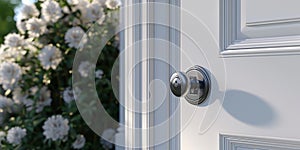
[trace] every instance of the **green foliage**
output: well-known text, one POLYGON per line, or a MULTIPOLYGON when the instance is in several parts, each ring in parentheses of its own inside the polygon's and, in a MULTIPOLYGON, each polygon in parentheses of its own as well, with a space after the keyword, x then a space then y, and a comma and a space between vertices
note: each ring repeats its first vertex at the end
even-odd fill
POLYGON ((20 0, 15 1, 7 0, 0 0, 0 44, 1 42, 2 44, 4 35, 5 35, 11 32, 16 32, 16 27, 14 19, 14 10, 16 6, 20 3, 20 0))

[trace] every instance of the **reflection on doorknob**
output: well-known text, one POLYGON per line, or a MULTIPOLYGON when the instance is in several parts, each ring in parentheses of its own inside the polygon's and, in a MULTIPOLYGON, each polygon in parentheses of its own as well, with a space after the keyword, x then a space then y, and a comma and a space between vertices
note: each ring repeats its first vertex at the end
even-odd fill
POLYGON ((188 70, 186 73, 181 72, 177 72, 172 75, 170 79, 170 88, 173 94, 178 97, 184 96, 187 101, 192 104, 197 105, 203 103, 206 99, 209 93, 210 87, 210 81, 209 76, 207 72, 203 67, 199 66, 196 65, 188 70))

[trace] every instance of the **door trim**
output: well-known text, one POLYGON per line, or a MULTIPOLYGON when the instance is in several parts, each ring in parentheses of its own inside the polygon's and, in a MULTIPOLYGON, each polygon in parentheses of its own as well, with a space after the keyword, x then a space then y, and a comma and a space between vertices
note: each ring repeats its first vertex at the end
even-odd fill
MULTIPOLYGON (((174 29, 170 28, 176 26, 178 29, 180 22, 180 11, 171 7, 166 9, 156 8, 156 6, 150 3, 157 2, 154 0, 139 0, 127 1, 123 1, 124 6, 131 6, 136 4, 143 3, 143 5, 137 5, 140 7, 125 7, 124 12, 125 16, 122 16, 124 20, 123 26, 134 25, 133 27, 124 31, 122 47, 121 49, 126 49, 126 47, 130 47, 134 50, 124 51, 125 55, 121 60, 123 62, 120 71, 121 78, 125 83, 121 84, 120 93, 120 97, 125 97, 121 99, 125 105, 125 109, 121 109, 120 116, 124 116, 122 120, 125 125, 125 129, 120 129, 118 135, 122 135, 123 131, 125 147, 117 147, 117 149, 133 149, 136 147, 143 149, 180 149, 180 135, 171 138, 171 133, 180 130, 180 113, 177 113, 175 117, 172 113, 178 106, 179 101, 167 91, 167 97, 165 100, 165 105, 161 106, 159 113, 147 111, 154 107, 156 98, 158 95, 155 91, 155 84, 151 89, 149 85, 152 80, 159 78, 164 82, 168 89, 170 75, 180 66, 180 55, 179 51, 174 51, 180 44, 180 33, 174 29), (156 146, 156 137, 160 131, 152 130, 151 127, 161 121, 159 120, 166 119, 161 114, 173 115, 174 119, 168 122, 169 130, 164 132, 172 139, 156 146), (165 49, 164 53, 160 53, 154 49, 161 48, 157 43, 147 39, 152 38, 160 38, 173 44, 163 48, 165 49), (151 58, 165 57, 170 66, 164 66, 164 72, 160 71, 161 67, 154 61, 149 61, 151 58), (169 29, 163 29, 153 23, 162 18, 168 18, 169 29), (140 99, 141 103, 147 103, 150 96, 148 105, 142 105, 139 103, 133 102, 133 98, 140 99), (132 74, 128 74, 137 63, 142 63, 132 74), (147 113, 136 113, 129 110, 141 110, 147 113), (134 128, 139 128, 143 129, 143 132, 139 132, 134 128), (142 24, 145 22, 153 22, 150 24, 142 24), (134 44, 143 40, 145 41, 139 44, 134 44), (148 61, 138 62, 141 60, 146 60, 148 61), (149 93, 151 93, 151 98, 149 93)), ((159 3, 169 4, 179 6, 180 4, 180 0, 160 0, 159 3)))
POLYGON ((220 137, 220 150, 235 150, 242 147, 242 148, 251 149, 265 149, 280 150, 284 149, 287 150, 291 150, 300 149, 300 142, 298 141, 289 140, 285 139, 280 139, 256 137, 237 136, 221 134, 220 137))
MULTIPOLYGON (((244 4, 239 0, 220 0, 220 46, 221 50, 220 51, 221 57, 246 56, 255 56, 264 55, 262 56, 271 55, 291 55, 300 54, 300 35, 289 35, 291 36, 278 35, 262 37, 240 37, 243 31, 251 32, 257 30, 266 30, 265 27, 271 26, 278 25, 278 21, 267 21, 260 25, 252 23, 247 23, 245 20, 246 13, 244 4)), ((294 24, 296 20, 290 19, 292 20, 284 20, 284 24, 294 24)), ((296 27, 300 29, 300 24, 296 27)), ((291 26, 289 29, 290 30, 294 29, 291 26)), ((283 21, 279 22, 283 24, 283 21)), ((298 24, 300 23, 297 21, 298 24)))

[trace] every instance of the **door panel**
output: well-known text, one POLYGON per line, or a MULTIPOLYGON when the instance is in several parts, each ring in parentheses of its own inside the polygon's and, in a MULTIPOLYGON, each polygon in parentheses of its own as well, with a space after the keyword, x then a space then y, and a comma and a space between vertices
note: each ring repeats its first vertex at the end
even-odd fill
POLYGON ((300 18, 300 11, 298 6, 300 5, 300 1, 296 0, 284 0, 286 1, 280 0, 241 0, 245 2, 246 12, 246 17, 247 23, 261 22, 281 20, 295 19, 300 18))
POLYGON ((233 150, 231 149, 238 150, 294 150, 299 149, 299 142, 291 141, 280 139, 267 139, 254 137, 248 138, 250 137, 237 136, 225 135, 221 135, 220 138, 220 143, 221 141, 220 148, 222 150, 233 150))
MULTIPOLYGON (((219 3, 220 16, 219 15, 220 22, 221 46, 222 50, 237 50, 235 51, 230 51, 230 54, 238 52, 241 49, 252 49, 253 53, 263 52, 265 51, 274 53, 275 52, 279 52, 283 53, 288 50, 286 46, 299 46, 300 32, 299 8, 294 7, 299 5, 300 1, 292 0, 283 1, 279 0, 224 0, 219 3), (275 49, 265 49, 271 47, 275 49), (262 50, 257 48, 266 48, 262 50)), ((294 51, 299 52, 298 48, 294 51)), ((222 51, 226 54, 228 51, 222 51)))
POLYGON ((238 1, 236 0, 231 3, 236 3, 238 4, 236 8, 235 16, 239 16, 239 13, 241 18, 239 22, 236 22, 241 24, 240 32, 238 36, 239 39, 260 38, 270 38, 286 36, 296 36, 300 34, 300 10, 296 7, 300 5, 300 1, 294 0, 244 0, 238 1))
POLYGON ((246 35, 242 29, 240 24, 234 24, 239 20, 248 20, 248 22, 266 21, 285 18, 293 18, 299 15, 295 9, 290 10, 286 7, 282 7, 280 11, 281 16, 276 13, 265 14, 260 16, 254 9, 259 5, 258 10, 263 12, 263 6, 266 12, 273 12, 280 3, 284 3, 283 6, 290 6, 299 5, 299 1, 291 0, 286 1, 280 0, 273 1, 276 4, 268 6, 269 0, 252 1, 248 0, 204 0, 194 1, 182 0, 181 7, 186 11, 182 12, 181 23, 182 34, 181 46, 182 50, 181 61, 181 71, 185 71, 194 65, 200 65, 204 67, 211 73, 212 87, 208 100, 203 104, 196 106, 190 104, 183 98, 181 98, 181 149, 186 150, 228 150, 235 149, 242 150, 265 149, 275 150, 280 149, 300 149, 300 120, 296 118, 300 111, 300 94, 299 90, 300 80, 300 55, 298 55, 300 43, 296 40, 300 34, 298 33, 300 30, 295 30, 292 34, 292 29, 296 29, 297 23, 291 23, 296 28, 291 28, 286 24, 276 24, 276 28, 283 26, 283 30, 275 30, 265 27, 267 32, 251 32, 252 36, 246 35), (230 8, 247 8, 248 16, 243 15, 243 11, 239 11, 234 18, 231 13, 236 12, 232 9, 229 14, 230 8), (232 144, 230 137, 239 137, 236 143, 236 147, 232 146, 228 148, 223 143, 232 144), (193 15, 187 15, 187 11, 193 15))

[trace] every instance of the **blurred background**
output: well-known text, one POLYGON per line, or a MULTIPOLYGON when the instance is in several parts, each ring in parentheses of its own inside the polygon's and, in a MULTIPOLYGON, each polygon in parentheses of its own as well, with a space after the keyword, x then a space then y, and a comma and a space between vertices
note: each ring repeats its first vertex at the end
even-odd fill
MULTIPOLYGON (((35 37, 29 31, 33 30, 26 26, 26 32, 22 33, 18 33, 16 23, 24 22, 35 17, 40 19, 42 9, 41 5, 49 1, 25 0, 0 0, 0 54, 0 100, 0 149, 18 149, 23 150, 50 149, 65 150, 82 148, 88 150, 96 149, 107 150, 114 148, 113 142, 118 126, 113 127, 102 121, 103 131, 99 131, 100 136, 92 131, 88 126, 97 121, 92 120, 86 124, 76 107, 72 85, 72 70, 74 57, 77 51, 76 46, 72 46, 64 37, 73 38, 72 42, 74 43, 83 36, 92 25, 97 24, 101 26, 101 30, 97 30, 96 34, 89 34, 91 39, 96 39, 100 41, 108 32, 115 33, 119 18, 115 15, 121 5, 120 0, 87 0, 88 4, 78 4, 82 10, 67 12, 61 11, 63 15, 58 17, 56 21, 44 22, 36 26, 48 28, 50 30, 35 37), (6 77, 14 84, 15 79, 11 72, 21 72, 21 67, 23 72, 14 76, 21 76, 22 80, 18 81, 18 88, 4 89, 2 81, 6 81, 6 77), (59 131, 64 134, 62 139, 51 139, 45 131, 44 127, 49 121, 55 125, 48 128, 54 132, 59 131), (34 8, 38 11, 39 17, 35 16, 30 16, 24 20, 24 4, 34 4, 26 9, 34 8), (51 68, 45 69, 42 62, 47 61, 47 65, 59 60, 59 62, 55 68, 51 68), (99 12, 92 19, 87 15, 82 15, 86 10, 99 12), (31 107, 37 108, 41 103, 44 111, 37 111, 31 107), (48 52, 50 48, 57 52, 53 53, 48 52), (24 53, 15 53, 16 49, 20 50, 24 53), (105 17, 104 21, 99 22, 97 21, 105 17), (32 102, 26 105, 27 100, 32 102), (46 49, 46 55, 39 55, 44 53, 46 49), (70 36, 64 36, 70 32, 70 36), (46 58, 39 56, 50 56, 46 58), (61 124, 57 128, 56 124, 61 124)), ((119 52, 119 35, 114 35, 106 44, 98 58, 95 70, 95 81, 99 99, 109 115, 117 121, 119 121, 119 104, 112 89, 111 80, 115 81, 115 87, 118 87, 119 76, 117 72, 112 80, 111 75, 113 65, 118 69, 117 65, 119 52)), ((66 0, 51 0, 57 4, 58 10, 76 5, 66 0)), ((80 67, 81 63, 77 69, 79 73, 89 71, 89 67, 80 67)), ((92 115, 93 119, 102 117, 92 115)), ((98 45, 98 42, 88 43, 98 45)), ((56 13, 47 15, 58 15, 56 13)), ((82 61, 83 64, 89 61, 82 61)), ((51 135, 59 135, 56 133, 51 135)))
POLYGON ((3 43, 3 39, 6 34, 10 32, 16 32, 15 17, 14 12, 16 7, 20 5, 21 1, 22 0, 0 0, 0 11, 1 9, 0 16, 0 42, 3 43))
POLYGON ((29 4, 35 2, 35 0, 0 0, 0 43, 3 43, 4 36, 9 33, 12 32, 17 32, 16 25, 15 21, 18 19, 18 13, 21 7, 22 3, 25 4, 29 4))

